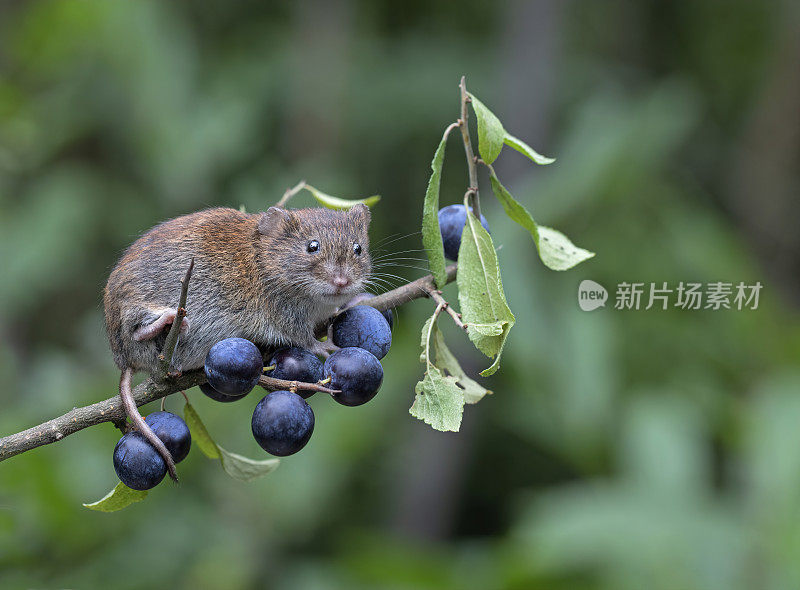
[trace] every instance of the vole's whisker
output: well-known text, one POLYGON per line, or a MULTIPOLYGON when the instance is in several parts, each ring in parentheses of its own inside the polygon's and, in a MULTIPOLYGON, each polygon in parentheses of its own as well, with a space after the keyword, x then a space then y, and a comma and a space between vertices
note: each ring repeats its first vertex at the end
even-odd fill
POLYGON ((412 236, 419 235, 422 233, 420 229, 419 231, 409 233, 403 235, 393 234, 375 244, 375 246, 384 246, 412 236))
POLYGON ((381 250, 373 250, 373 253, 379 253, 379 256, 373 256, 373 258, 379 258, 401 254, 423 252, 426 250, 422 249, 405 249, 407 250, 395 251, 386 251, 385 253, 381 253, 381 250))

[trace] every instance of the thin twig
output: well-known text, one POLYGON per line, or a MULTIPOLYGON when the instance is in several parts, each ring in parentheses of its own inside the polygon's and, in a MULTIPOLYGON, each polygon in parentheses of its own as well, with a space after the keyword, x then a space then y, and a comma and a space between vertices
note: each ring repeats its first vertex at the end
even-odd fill
POLYGON ((298 183, 298 184, 291 188, 287 189, 281 198, 276 204, 275 206, 280 207, 284 206, 288 201, 306 187, 306 182, 303 180, 298 183))
POLYGON ((472 211, 479 220, 481 213, 478 186, 478 182, 477 169, 469 132, 468 117, 468 104, 472 102, 466 89, 465 76, 462 76, 459 86, 461 94, 461 113, 460 124, 469 174, 469 183, 468 193, 472 193, 472 211))
POLYGON ((429 292, 431 297, 444 311, 450 315, 456 325, 460 328, 466 331, 467 329, 467 324, 463 323, 460 313, 456 312, 449 303, 444 298, 439 290, 434 289, 429 292))
MULTIPOLYGON (((124 427, 126 415, 119 396, 116 394, 110 398, 84 407, 76 408, 58 417, 23 431, 0 438, 0 461, 30 450, 62 440, 69 435, 89 427, 108 422, 124 427)), ((137 407, 160 399, 171 394, 197 386, 207 381, 203 369, 184 371, 180 376, 169 379, 159 379, 149 378, 133 389, 133 397, 137 407)), ((429 296, 429 290, 435 288, 433 276, 429 275, 363 302, 380 310, 384 310, 396 307, 416 299, 429 296)), ((455 280, 457 269, 455 264, 447 267, 447 283, 455 280)))
POLYGON ((186 304, 189 284, 194 266, 194 258, 192 258, 184 278, 181 283, 181 291, 178 306, 176 310, 176 316, 167 335, 161 354, 159 356, 160 373, 162 377, 170 376, 170 370, 174 353, 182 326, 183 319, 186 315, 186 304))
POLYGON ((340 390, 334 390, 326 387, 318 383, 309 383, 279 379, 266 376, 261 376, 257 384, 264 388, 271 390, 287 390, 311 392, 308 397, 315 392, 319 392, 331 394, 340 393, 340 390))

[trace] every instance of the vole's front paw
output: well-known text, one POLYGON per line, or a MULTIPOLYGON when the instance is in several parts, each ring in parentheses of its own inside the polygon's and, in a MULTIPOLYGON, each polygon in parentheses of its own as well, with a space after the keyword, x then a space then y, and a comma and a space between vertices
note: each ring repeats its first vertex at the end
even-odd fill
MULTIPOLYGON (((177 315, 176 309, 167 309, 163 311, 159 317, 150 323, 142 326, 133 332, 133 339, 137 341, 149 340, 156 337, 163 331, 171 326, 177 315)), ((181 326, 180 335, 185 335, 190 328, 190 323, 188 318, 184 317, 181 326)))
POLYGON ((315 341, 314 345, 311 348, 311 352, 319 356, 326 358, 334 352, 338 351, 341 348, 337 346, 329 339, 325 341, 315 341))

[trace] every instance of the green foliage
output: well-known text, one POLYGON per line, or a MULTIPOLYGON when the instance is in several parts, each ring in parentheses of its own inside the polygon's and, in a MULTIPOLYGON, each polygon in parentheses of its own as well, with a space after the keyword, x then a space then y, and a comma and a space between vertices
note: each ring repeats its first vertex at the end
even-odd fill
POLYGON ((492 393, 474 380, 467 376, 456 357, 454 356, 445 343, 444 338, 438 327, 434 325, 432 332, 433 344, 435 355, 435 364, 450 375, 456 378, 456 383, 462 390, 465 403, 470 404, 474 404, 481 400, 484 396, 492 393))
POLYGON ((141 491, 132 489, 119 482, 111 491, 98 501, 91 503, 84 503, 83 506, 91 510, 102 512, 114 512, 122 509, 134 503, 142 501, 148 495, 148 491, 144 490, 141 491))
POLYGON ((509 332, 515 322, 515 317, 508 306, 503 289, 498 260, 491 237, 473 214, 469 212, 463 233, 459 253, 459 271, 457 277, 459 300, 463 318, 468 327, 467 331, 470 339, 481 352, 494 359, 493 364, 480 373, 485 376, 495 373, 499 367, 500 357, 509 332))
POLYGON ((534 150, 527 144, 521 140, 505 132, 504 133, 503 140, 504 144, 509 146, 521 153, 536 163, 542 165, 546 165, 555 162, 555 158, 551 158, 540 154, 534 150))
POLYGON ((210 459, 221 459, 221 454, 219 448, 210 435, 207 429, 192 405, 187 402, 184 407, 184 419, 190 430, 193 446, 200 449, 205 456, 210 459))
POLYGON ((505 135, 505 131, 499 119, 478 99, 474 95, 470 94, 469 95, 477 119, 477 123, 479 146, 479 152, 484 162, 491 165, 499 155, 502 149, 505 135))
POLYGON ((555 159, 540 154, 523 141, 511 135, 506 131, 498 118, 476 97, 470 92, 469 96, 478 121, 479 151, 484 162, 491 165, 499 155, 504 144, 509 146, 521 153, 536 163, 542 165, 553 163, 555 159))
POLYGON ((442 288, 446 282, 446 270, 443 243, 438 220, 440 183, 446 144, 448 134, 445 132, 435 153, 431 165, 432 173, 428 183, 423 206, 422 229, 422 240, 427 256, 430 270, 434 277, 437 287, 442 288))
POLYGON ((460 428, 465 400, 464 391, 458 386, 456 376, 447 376, 431 361, 431 339, 440 338, 436 324, 437 315, 433 314, 426 322, 423 327, 421 341, 423 349, 421 359, 426 365, 423 380, 417 383, 415 388, 416 396, 414 402, 409 411, 411 415, 425 422, 435 429, 442 431, 456 431, 460 428))
POLYGON ((363 204, 370 207, 377 203, 380 199, 380 195, 375 195, 362 199, 345 199, 332 196, 323 192, 308 184, 304 184, 303 188, 311 193, 314 198, 323 206, 331 209, 344 210, 349 209, 358 204, 363 204))
MULTIPOLYGON (((499 367, 500 356, 515 318, 508 305, 503 290, 499 264, 491 237, 470 212, 462 234, 457 279, 459 300, 469 338, 482 353, 494 359, 492 365, 480 373, 485 376, 493 375, 499 367)), ((549 268, 560 271, 566 270, 594 256, 591 252, 576 246, 560 232, 537 224, 530 213, 500 183, 491 164, 497 159, 505 143, 539 164, 551 164, 554 159, 543 156, 522 141, 507 132, 498 118, 473 93, 468 95, 477 119, 479 153, 489 169, 493 191, 509 217, 529 231, 542 261, 549 268)), ((438 287, 442 287, 446 279, 441 231, 438 223, 439 195, 447 134, 436 149, 431 165, 432 171, 423 206, 422 237, 431 271, 438 287)), ((438 402, 430 406, 441 407, 439 400, 452 398, 453 386, 439 371, 427 369, 424 380, 417 384, 416 413, 429 418, 431 412, 421 411, 421 393, 427 393, 438 402)), ((484 395, 470 386, 471 393, 479 399, 484 395)), ((464 205, 471 211, 468 195, 464 205)), ((450 354, 449 361, 458 362, 450 354)))

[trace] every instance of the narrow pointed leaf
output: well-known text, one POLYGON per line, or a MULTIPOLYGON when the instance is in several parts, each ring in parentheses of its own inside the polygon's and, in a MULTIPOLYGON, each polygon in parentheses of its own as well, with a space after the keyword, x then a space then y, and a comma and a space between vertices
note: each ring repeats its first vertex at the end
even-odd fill
POLYGON ((105 496, 96 502, 90 503, 84 503, 83 506, 94 511, 107 512, 112 512, 120 510, 134 503, 142 501, 147 495, 148 491, 133 490, 120 482, 105 496))
POLYGON ((438 219, 440 184, 447 137, 447 133, 444 134, 434 155, 431 165, 432 172, 426 192, 423 209, 422 228, 422 240, 428 259, 430 270, 434 277, 437 287, 442 288, 446 283, 446 269, 441 232, 438 219))
POLYGON ((251 481, 275 470, 279 465, 279 459, 274 458, 263 460, 256 460, 228 451, 221 447, 218 447, 221 454, 221 460, 224 470, 232 477, 240 481, 251 481))
POLYGON ((546 165, 554 162, 556 158, 551 158, 538 153, 523 141, 505 132, 503 140, 505 144, 526 156, 534 162, 541 165, 546 165))
POLYGON ((192 405, 187 402, 184 408, 184 418, 192 436, 192 441, 209 459, 222 459, 219 448, 210 435, 192 405))
POLYGON ((345 199, 329 195, 319 190, 312 186, 306 184, 304 188, 309 191, 316 200, 325 207, 332 209, 343 210, 349 209, 358 204, 363 204, 370 207, 377 203, 380 199, 380 195, 375 195, 362 199, 345 199))
POLYGON ((478 145, 480 156, 486 163, 491 164, 499 155, 502 149, 506 133, 500 120, 478 99, 474 95, 469 94, 477 120, 478 140, 478 145))
POLYGON ((550 228, 538 225, 528 210, 513 197, 499 181, 493 171, 490 177, 493 192, 502 205, 507 215, 518 224, 529 231, 537 248, 541 260, 550 269, 560 271, 566 270, 594 256, 594 253, 576 246, 563 234, 550 228))
POLYGON ((499 359, 509 331, 515 322, 515 318, 507 304, 502 285, 497 257, 491 237, 469 210, 459 252, 459 270, 457 277, 460 304, 463 320, 468 326, 468 335, 477 348, 486 355, 495 358, 495 362, 487 369, 480 373, 485 376, 493 374, 499 366, 499 359))

